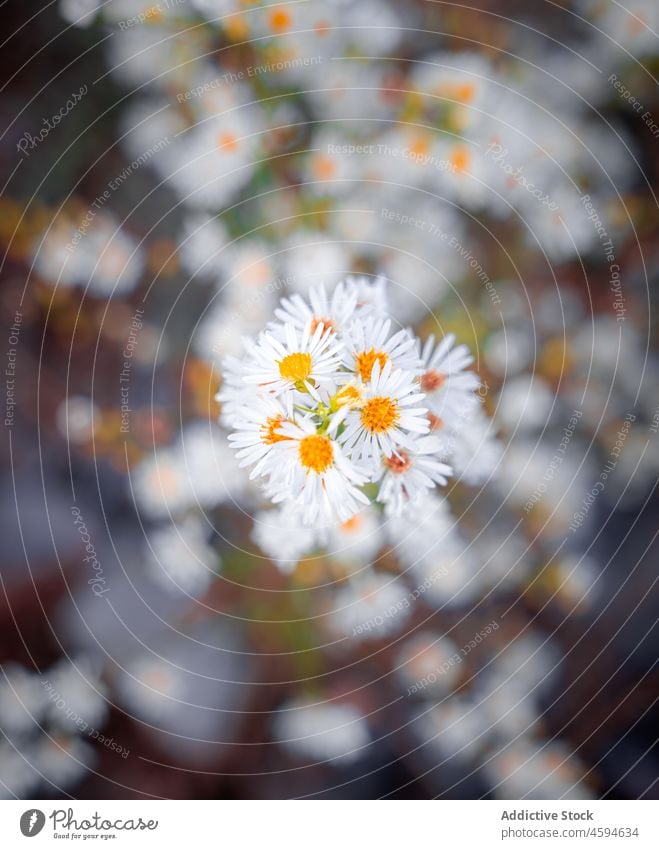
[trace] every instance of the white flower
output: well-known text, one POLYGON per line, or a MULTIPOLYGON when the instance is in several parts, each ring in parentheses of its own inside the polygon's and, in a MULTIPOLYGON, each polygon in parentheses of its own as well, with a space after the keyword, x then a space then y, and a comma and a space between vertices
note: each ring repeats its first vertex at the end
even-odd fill
POLYGON ((79 781, 88 769, 93 766, 97 758, 96 752, 92 746, 76 737, 68 736, 54 736, 50 738, 43 736, 36 745, 34 752, 34 767, 41 773, 42 779, 51 784, 55 788, 63 788, 79 781))
POLYGON ((415 724, 415 732, 425 742, 432 743, 439 751, 442 757, 459 761, 470 761, 477 756, 487 741, 487 727, 479 704, 467 697, 452 697, 430 710, 419 711, 415 724))
POLYGON ((108 711, 106 696, 107 691, 90 661, 84 658, 80 658, 73 662, 64 659, 55 665, 48 674, 48 678, 44 685, 49 698, 47 713, 49 719, 60 728, 67 731, 78 728, 84 723, 97 727, 103 723, 108 711))
POLYGON ((358 295, 356 290, 341 281, 334 289, 330 297, 324 285, 313 286, 309 291, 308 296, 310 304, 299 294, 295 294, 290 298, 282 298, 281 307, 275 310, 275 315, 284 325, 291 323, 298 329, 302 329, 311 322, 311 332, 315 332, 319 324, 323 325, 324 329, 334 332, 343 331, 354 314, 357 304, 358 295))
POLYGON ((454 532, 447 543, 429 548, 425 556, 415 563, 410 575, 416 581, 418 586, 424 588, 423 597, 426 604, 442 609, 454 607, 468 607, 477 598, 482 595, 484 587, 484 575, 475 559, 471 547, 454 532))
POLYGON ((149 722, 161 722, 177 710, 182 710, 181 701, 185 699, 185 690, 181 671, 176 669, 167 659, 156 654, 145 653, 130 660, 126 665, 117 682, 117 691, 120 699, 127 709, 149 722))
POLYGON ((73 395, 68 397, 59 404, 56 415, 56 421, 60 434, 68 441, 74 444, 82 444, 91 439, 94 431, 94 419, 99 420, 101 416, 96 406, 88 396, 73 395))
POLYGON ((183 510, 187 507, 190 499, 189 484, 186 478, 177 451, 171 447, 165 447, 142 459, 129 476, 129 485, 136 503, 140 511, 151 518, 161 518, 183 510))
POLYGON ((257 389, 246 384, 244 379, 246 371, 244 361, 235 356, 231 355, 225 357, 222 361, 223 378, 221 387, 214 399, 221 404, 220 423, 226 427, 231 428, 244 417, 244 407, 252 404, 257 396, 257 389))
POLYGON ((60 0, 58 10, 61 17, 67 22, 74 26, 85 28, 91 24, 101 2, 101 0, 60 0))
POLYGON ((47 699, 47 695, 37 677, 18 664, 9 663, 3 667, 0 682, 0 712, 4 729, 8 733, 24 732, 32 728, 42 715, 47 699))
POLYGON ((275 503, 287 500, 293 502, 300 511, 305 525, 319 520, 330 521, 337 519, 345 522, 360 509, 360 504, 369 504, 369 499, 357 487, 366 483, 367 478, 344 454, 340 444, 328 434, 319 433, 311 420, 307 418, 296 423, 284 422, 278 432, 285 438, 276 444, 268 456, 266 471, 271 475, 267 493, 275 503))
POLYGON ((215 552, 206 542, 206 530, 202 520, 195 516, 188 516, 183 522, 155 530, 148 538, 148 547, 145 553, 147 567, 157 582, 171 593, 181 592, 200 597, 208 588, 214 579, 219 559, 215 552))
POLYGON ((191 276, 208 277, 213 277, 222 272, 226 263, 225 251, 228 240, 228 235, 224 226, 218 219, 202 212, 198 212, 185 217, 183 224, 183 235, 178 250, 183 267, 191 276))
POLYGON ((254 526, 252 532, 252 538, 265 554, 273 560, 282 572, 289 573, 293 571, 302 557, 310 552, 317 546, 317 533, 315 528, 303 525, 300 513, 287 506, 282 508, 261 511, 254 516, 254 526))
POLYGON ((488 731, 501 740, 509 742, 524 736, 532 736, 539 726, 539 711, 531 690, 515 681, 502 681, 492 674, 480 682, 478 693, 488 731))
POLYGON ((385 513, 399 514, 410 500, 414 500, 418 495, 439 485, 446 485, 448 475, 452 474, 451 467, 439 459, 437 455, 442 448, 442 441, 436 436, 425 436, 412 440, 412 448, 397 448, 391 456, 383 458, 381 469, 373 478, 380 481, 377 500, 385 505, 385 513))
POLYGON ((166 157, 159 156, 156 161, 173 187, 186 203, 192 206, 215 209, 222 206, 249 181, 259 155, 261 122, 261 112, 250 106, 236 106, 188 128, 173 140, 166 157))
POLYGON ((556 399, 548 384, 541 377, 528 374, 523 374, 509 380, 503 386, 500 392, 497 407, 497 419, 512 433, 539 432, 546 426, 550 418, 556 399))
POLYGON ((458 647, 448 638, 428 632, 424 632, 407 639, 397 654, 395 672, 409 693, 418 693, 429 697, 447 693, 453 690, 461 676, 459 668, 461 656, 458 647))
POLYGON ((359 314, 368 314, 373 313, 378 316, 382 317, 387 315, 389 306, 386 279, 380 275, 373 279, 366 276, 348 276, 345 282, 347 292, 355 291, 357 298, 357 310, 359 314))
POLYGON ((336 284, 344 277, 346 270, 350 268, 351 262, 347 247, 339 241, 334 240, 319 231, 305 231, 289 236, 285 252, 281 254, 281 258, 283 275, 297 291, 304 293, 314 284, 321 280, 328 284, 336 284))
POLYGON ((481 406, 477 405, 472 414, 448 427, 447 442, 452 467, 456 476, 466 485, 480 485, 501 470, 502 448, 496 437, 492 423, 485 414, 481 406))
POLYGON ((248 360, 246 364, 244 380, 276 395, 290 389, 297 389, 318 398, 317 386, 330 384, 338 369, 340 345, 332 338, 331 330, 319 325, 312 331, 312 323, 308 322, 302 331, 296 330, 292 323, 285 325, 282 342, 266 331, 256 344, 248 342, 248 360))
POLYGON ((566 745, 558 742, 543 743, 532 741, 519 740, 511 744, 502 746, 500 750, 486 760, 483 766, 485 776, 491 784, 494 795, 500 799, 592 799, 592 793, 584 782, 585 768, 566 745))
POLYGON ((321 541, 328 555, 344 564, 348 563, 360 566, 371 561, 383 545, 382 532, 379 510, 372 506, 365 506, 345 522, 338 523, 328 528, 321 535, 321 541))
POLYGON ((430 410, 430 420, 433 431, 442 426, 442 421, 463 418, 473 410, 477 402, 475 392, 481 384, 476 374, 465 370, 474 360, 465 344, 454 347, 455 336, 448 333, 435 348, 435 336, 430 334, 421 351, 421 358, 423 365, 423 372, 420 379, 420 386, 426 397, 426 403, 430 410))
POLYGON ((330 631, 341 639, 357 637, 364 640, 380 638, 401 629, 409 616, 412 605, 409 592, 401 579, 380 573, 364 573, 350 580, 336 593, 332 607, 328 612, 328 626, 330 631))
POLYGON ((0 799, 22 799, 31 798, 37 795, 31 791, 40 783, 40 777, 33 764, 35 758, 33 749, 23 742, 20 751, 12 744, 3 740, 0 744, 0 799))
POLYGON ((385 526, 388 541, 403 566, 410 567, 439 549, 451 545, 454 536, 452 515, 446 499, 437 497, 426 490, 409 503, 398 516, 389 517, 385 526))
POLYGON ((180 459, 190 491, 190 504, 204 508, 211 508, 224 502, 233 502, 244 495, 246 482, 239 468, 234 454, 217 426, 209 421, 195 421, 185 427, 181 434, 178 448, 180 459))
POLYGON ((350 192, 355 175, 354 158, 342 151, 345 143, 345 136, 332 129, 323 128, 319 130, 314 141, 314 149, 310 151, 305 159, 303 179, 306 190, 315 194, 335 196, 344 195, 350 192))
MULTIPOLYGON (((356 459, 368 459, 380 454, 390 457, 399 446, 405 449, 414 450, 414 444, 408 433, 428 433, 427 408, 418 406, 423 399, 414 380, 414 375, 401 369, 393 370, 391 361, 386 362, 382 368, 377 358, 372 367, 370 382, 363 389, 359 409, 350 409, 345 415, 346 429, 340 438, 349 455, 356 459)), ((342 410, 338 415, 344 415, 342 410)))
POLYGON ((349 704, 315 703, 301 699, 293 702, 286 703, 278 713, 274 723, 274 735, 280 743, 300 755, 315 760, 331 760, 349 762, 359 758, 370 741, 370 736, 365 719, 358 709, 349 704))

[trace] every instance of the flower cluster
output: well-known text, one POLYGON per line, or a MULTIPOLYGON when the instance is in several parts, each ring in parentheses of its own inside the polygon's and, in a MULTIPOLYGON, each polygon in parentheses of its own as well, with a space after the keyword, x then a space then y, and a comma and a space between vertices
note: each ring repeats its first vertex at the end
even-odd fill
POLYGON ((251 478, 262 478, 264 494, 274 503, 283 505, 305 526, 346 522, 373 500, 382 504, 387 515, 401 515, 407 504, 425 492, 445 483, 450 474, 451 427, 463 422, 476 405, 477 375, 464 369, 473 361, 465 345, 454 347, 453 336, 446 336, 437 346, 432 336, 422 345, 410 329, 396 329, 387 314, 385 281, 350 277, 328 293, 323 285, 311 290, 308 303, 298 294, 282 300, 274 320, 256 340, 244 339, 245 357, 225 359, 224 387, 217 397, 223 404, 222 420, 234 430, 229 437, 242 466, 251 466, 251 478))

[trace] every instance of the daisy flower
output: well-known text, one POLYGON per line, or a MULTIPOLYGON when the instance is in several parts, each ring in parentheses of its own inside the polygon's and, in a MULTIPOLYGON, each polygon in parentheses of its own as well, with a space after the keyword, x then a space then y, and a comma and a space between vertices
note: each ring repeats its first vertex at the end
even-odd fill
POLYGON ((446 485, 447 477, 453 473, 451 467, 436 457, 444 445, 438 437, 430 435, 413 440, 413 449, 396 449, 392 455, 382 459, 382 466, 375 479, 380 481, 377 500, 385 505, 385 514, 399 514, 407 503, 423 493, 434 488, 437 484, 446 485))
POLYGON ((339 443, 327 433, 319 433, 311 418, 307 417, 296 423, 284 421, 277 432, 285 438, 275 445, 263 467, 270 475, 270 482, 266 492, 274 502, 291 501, 300 511, 304 524, 310 524, 322 519, 347 521, 359 510, 361 505, 370 503, 368 498, 358 487, 366 483, 368 477, 345 456, 339 443))
POLYGON ((346 582, 336 593, 333 603, 327 612, 327 627, 330 633, 340 639, 348 637, 358 637, 363 640, 379 639, 400 630, 408 619, 411 607, 409 590, 401 579, 380 573, 365 572, 346 582))
POLYGON ((329 557, 339 561, 343 564, 362 566, 366 562, 371 562, 383 545, 380 512, 373 506, 366 506, 348 520, 334 525, 326 530, 321 536, 321 541, 329 557))
POLYGON ((187 517, 178 526, 174 524, 156 529, 149 536, 143 553, 147 569, 156 582, 172 595, 203 596, 215 577, 219 559, 212 547, 207 542, 205 525, 201 518, 192 515, 187 517))
POLYGON ((284 325, 291 323, 298 329, 303 329, 310 321, 312 334, 321 323, 325 330, 329 330, 333 333, 343 330, 353 316, 357 305, 357 292, 353 287, 348 288, 345 283, 340 282, 330 296, 323 284, 312 287, 309 291, 309 303, 299 294, 281 300, 281 307, 275 310, 275 315, 284 325))
POLYGON ((370 317, 363 321, 355 321, 347 329, 344 335, 345 352, 344 357, 344 364, 347 369, 356 374, 365 382, 370 380, 374 365, 377 361, 382 371, 388 362, 398 369, 407 369, 415 373, 421 370, 416 350, 415 339, 408 330, 402 329, 390 337, 391 321, 370 317))
POLYGON ((336 415, 345 417, 345 429, 340 438, 348 454, 354 459, 369 459, 380 453, 389 458, 399 446, 410 451, 414 451, 414 442, 408 432, 423 434, 428 432, 427 409, 419 405, 424 397, 419 391, 413 374, 399 369, 393 370, 391 361, 381 366, 377 359, 373 365, 370 382, 363 389, 361 403, 358 409, 351 409, 343 416, 343 410, 336 415))
POLYGON ((452 691, 459 681, 461 674, 459 669, 460 651, 457 645, 450 639, 430 632, 422 632, 405 641, 397 653, 395 673, 409 694, 418 693, 430 696, 440 696, 452 691))
POLYGON ((236 457, 240 460, 239 467, 254 465, 250 476, 251 480, 263 473, 274 445, 288 439, 278 431, 282 424, 292 416, 290 398, 286 408, 276 399, 261 395, 254 398, 251 404, 245 405, 240 412, 236 414, 235 432, 229 435, 229 440, 237 451, 236 457))
POLYGON ((347 293, 355 292, 357 297, 357 313, 361 315, 375 314, 381 317, 388 315, 389 305, 387 287, 387 282, 384 276, 380 275, 373 279, 363 275, 351 275, 346 278, 345 284, 347 293))
POLYGON ((244 379, 247 384, 254 384, 277 396, 288 389, 308 393, 319 401, 317 386, 333 381, 340 362, 341 344, 332 339, 331 331, 320 324, 313 330, 310 320, 301 331, 296 329, 293 324, 285 324, 281 341, 271 333, 265 332, 256 344, 246 340, 249 359, 246 365, 244 379))
POLYGON ((255 515, 251 538, 268 557, 273 560, 282 573, 288 574, 294 571, 300 559, 310 553, 318 544, 316 528, 302 524, 300 513, 287 505, 277 509, 263 510, 255 515))
POLYGON ((322 702, 314 703, 306 699, 300 699, 295 701, 287 702, 276 715, 274 723, 274 735, 280 744, 299 757, 313 761, 332 761, 338 763, 351 763, 363 756, 371 738, 365 718, 357 708, 347 703, 322 702))
POLYGON ((442 427, 445 421, 460 420, 475 407, 478 400, 475 392, 481 383, 474 372, 464 370, 474 361, 466 345, 454 346, 455 338, 454 334, 447 334, 436 347, 434 335, 430 335, 421 349, 420 356, 423 368, 420 380, 421 389, 426 394, 426 402, 430 410, 429 418, 432 431, 442 427))
POLYGON ((223 375, 220 390, 215 396, 215 400, 221 404, 220 423, 228 428, 233 428, 237 420, 241 418, 244 407, 255 399, 257 393, 256 387, 247 385, 244 379, 246 372, 244 361, 235 356, 230 355, 224 358, 222 362, 223 375))

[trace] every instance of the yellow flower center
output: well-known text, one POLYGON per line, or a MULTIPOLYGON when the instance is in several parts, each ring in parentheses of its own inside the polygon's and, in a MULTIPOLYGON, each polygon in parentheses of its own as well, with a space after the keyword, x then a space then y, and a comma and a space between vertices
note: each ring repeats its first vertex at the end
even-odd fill
POLYGON ((286 356, 278 363, 280 375, 284 379, 295 383, 306 380, 310 375, 312 368, 312 359, 310 354, 298 352, 286 356))
POLYGON ((267 445, 271 445, 281 441, 287 440, 288 438, 276 432, 281 426, 284 420, 283 417, 271 417, 266 420, 265 424, 261 426, 260 433, 262 442, 267 445))
POLYGON ((333 447, 329 438, 322 435, 311 435, 305 437, 300 441, 299 448, 299 458, 303 467, 322 475, 331 465, 333 460, 333 447))
POLYGON ((377 359, 380 365, 381 370, 389 359, 385 352, 376 352, 374 348, 369 351, 363 352, 356 356, 356 369, 364 382, 370 380, 373 367, 377 359))
POLYGON ((397 402, 388 397, 378 396, 368 400, 361 411, 361 420, 364 427, 372 433, 381 433, 387 431, 397 423, 399 419, 399 410, 397 402))

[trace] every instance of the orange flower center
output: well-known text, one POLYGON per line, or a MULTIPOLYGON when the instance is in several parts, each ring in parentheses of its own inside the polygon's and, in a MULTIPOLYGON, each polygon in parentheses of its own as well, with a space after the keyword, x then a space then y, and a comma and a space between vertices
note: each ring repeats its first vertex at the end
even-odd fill
POLYGON ((324 332, 330 329, 333 333, 336 328, 335 323, 331 319, 324 317, 318 317, 314 316, 311 323, 311 334, 313 335, 317 329, 319 325, 323 324, 324 332))
POLYGON ((435 415, 430 411, 427 416, 428 421, 430 426, 430 431, 435 431, 443 428, 444 424, 443 419, 440 417, 435 415))
POLYGON ((278 364, 280 375, 284 380, 288 380, 295 383, 306 380, 310 375, 312 368, 312 359, 310 353, 292 353, 283 358, 278 364))
POLYGON ((364 382, 370 380, 373 367, 377 360, 380 365, 381 370, 389 359, 385 352, 376 352, 374 348, 369 351, 363 352, 356 356, 356 369, 364 382))
POLYGON ((311 435, 305 437, 300 441, 299 448, 299 458, 303 467, 316 473, 321 474, 327 470, 331 465, 333 461, 333 447, 329 438, 322 435, 311 435))
POLYGON ((271 445, 289 439, 277 432, 284 420, 283 417, 271 417, 266 420, 265 424, 261 426, 260 432, 262 442, 267 445, 271 445))
POLYGON ((395 452, 391 457, 384 458, 384 464, 389 470, 395 474, 401 474, 407 471, 412 466, 412 462, 408 455, 404 451, 395 452))
POLYGON ((314 160, 312 169, 315 177, 321 180, 330 180, 335 175, 336 169, 336 162, 329 156, 320 155, 314 160))
POLYGON ((446 380, 446 375, 433 370, 430 370, 423 374, 420 381, 421 387, 424 392, 432 392, 436 391, 442 387, 446 380))
POLYGON ((421 137, 419 137, 411 143, 410 150, 414 156, 425 156, 429 151, 430 147, 428 139, 421 137))
POLYGON ((378 396, 368 400, 361 411, 361 420, 364 427, 369 431, 373 433, 382 433, 393 427, 398 421, 400 416, 397 402, 389 397, 378 396))
POLYGON ((270 13, 269 20, 271 29, 275 32, 283 32, 290 29, 292 21, 291 16, 285 9, 277 8, 270 13))
POLYGON ((225 18, 223 25, 229 39, 235 41, 246 39, 249 34, 249 29, 245 17, 241 14, 234 14, 233 16, 225 18))
POLYGON ((162 20, 163 16, 162 12, 156 3, 152 6, 147 8, 143 13, 147 21, 155 22, 162 20))
POLYGON ((341 530, 347 533, 355 533, 359 529, 362 524, 362 517, 356 513, 355 515, 341 525, 341 530))
POLYGON ((439 87, 438 94, 441 96, 464 103, 469 103, 474 99, 476 88, 473 83, 456 83, 452 84, 448 84, 439 87))
POLYGON ((159 467, 156 472, 158 479, 158 483, 155 485, 160 487, 162 492, 166 495, 172 495, 179 491, 180 480, 178 475, 174 469, 167 467, 159 467))
POLYGON ((450 157, 450 161, 455 170, 462 172, 468 169, 471 159, 470 151, 466 147, 460 146, 453 150, 450 157))

